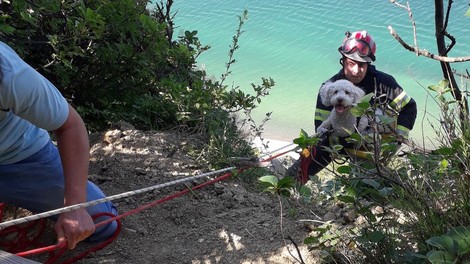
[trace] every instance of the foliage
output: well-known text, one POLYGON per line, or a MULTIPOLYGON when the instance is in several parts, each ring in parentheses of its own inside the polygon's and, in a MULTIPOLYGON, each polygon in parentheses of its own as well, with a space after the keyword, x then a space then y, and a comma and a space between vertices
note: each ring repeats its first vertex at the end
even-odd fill
POLYGON ((313 146, 317 144, 318 143, 320 139, 318 136, 318 135, 309 136, 307 132, 302 129, 301 129, 299 137, 294 139, 293 142, 293 143, 298 145, 300 149, 305 149, 309 146, 313 146))
POLYGON ((259 178, 259 181, 263 188, 264 186, 264 191, 286 197, 290 197, 291 193, 290 191, 295 185, 295 180, 291 177, 285 177, 281 179, 273 175, 267 175, 259 178))
POLYGON ((436 236, 426 240, 428 244, 436 248, 428 252, 425 257, 430 262, 434 264, 441 263, 439 264, 452 263, 470 263, 470 260, 468 259, 462 262, 462 257, 470 253, 470 228, 461 226, 452 228, 444 235, 436 236))
MULTIPOLYGON (((469 263, 470 259, 470 201, 469 191, 470 179, 468 173, 470 154, 470 136, 468 131, 459 130, 459 126, 453 125, 460 106, 452 97, 447 80, 429 87, 441 109, 441 114, 439 122, 442 126, 434 127, 439 139, 439 146, 432 150, 414 147, 412 142, 404 142, 415 149, 404 156, 394 156, 388 159, 375 159, 387 153, 391 141, 381 138, 372 145, 370 159, 366 160, 349 157, 344 160, 344 164, 333 168, 334 177, 322 182, 320 196, 332 204, 345 204, 365 221, 361 224, 352 225, 339 231, 331 221, 319 226, 315 233, 304 241, 314 249, 320 249, 326 261, 354 263, 353 259, 363 263, 469 263)), ((368 115, 374 113, 372 105, 363 104, 356 109, 357 113, 368 115)), ((367 146, 369 139, 360 137, 367 146)))
POLYGON ((304 239, 304 244, 311 245, 311 249, 320 249, 320 256, 326 261, 334 261, 333 255, 336 253, 336 247, 339 242, 342 241, 343 232, 339 229, 337 225, 336 225, 330 221, 328 221, 315 228, 311 231, 315 234, 304 239))
POLYGON ((199 159, 205 162, 216 158, 215 164, 221 164, 223 159, 232 154, 247 155, 251 150, 243 141, 233 120, 233 116, 249 116, 239 121, 251 124, 254 136, 262 132, 262 125, 253 124, 249 115, 274 84, 271 78, 262 78, 262 85, 252 84, 253 95, 243 92, 237 87, 230 88, 222 83, 230 73, 230 66, 235 62, 234 53, 239 47, 239 38, 242 33, 241 27, 247 21, 247 10, 243 12, 229 55, 226 72, 220 82, 210 79, 204 69, 199 69, 196 65, 198 56, 211 47, 201 43, 197 35, 197 30, 188 30, 175 39, 173 38, 174 16, 171 11, 171 2, 157 4, 154 10, 147 9, 147 1, 121 0, 75 1, 18 0, 14 1, 0 1, 0 38, 15 49, 26 61, 50 80, 80 113, 90 131, 100 131, 121 120, 131 123, 138 129, 156 129, 161 130, 181 126, 205 135, 205 141, 210 146, 201 152, 213 156, 199 159))

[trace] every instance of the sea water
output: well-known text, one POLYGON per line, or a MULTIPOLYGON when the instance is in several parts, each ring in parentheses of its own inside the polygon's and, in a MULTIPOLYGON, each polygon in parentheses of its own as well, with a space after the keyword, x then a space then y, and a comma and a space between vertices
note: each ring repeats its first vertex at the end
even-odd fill
MULTIPOLYGON (((264 137, 272 139, 290 141, 298 136, 301 129, 313 134, 313 119, 317 94, 321 83, 329 78, 340 70, 338 49, 346 31, 367 30, 374 38, 377 44, 376 60, 375 64, 378 69, 393 75, 401 86, 418 102, 418 117, 411 135, 416 141, 431 140, 434 136, 430 124, 436 124, 439 113, 439 109, 427 87, 437 83, 443 78, 439 62, 406 50, 391 36, 387 26, 392 26, 407 44, 414 45, 412 22, 407 11, 388 0, 343 0, 339 1, 323 0, 210 0, 199 1, 193 0, 175 0, 172 9, 175 13, 175 35, 183 34, 185 30, 198 30, 197 35, 202 43, 212 47, 198 58, 198 65, 205 68, 208 74, 219 80, 225 70, 229 48, 239 23, 238 17, 242 15, 244 10, 248 10, 248 19, 242 27, 243 32, 238 43, 240 47, 235 53, 236 62, 231 69, 232 73, 225 84, 250 92, 251 84, 261 84, 261 77, 272 77, 276 84, 254 113, 255 119, 259 121, 264 117, 265 113, 272 112, 271 119, 265 126, 264 137)), ((434 23, 434 1, 410 0, 409 4, 416 27, 418 49, 425 49, 432 53, 437 54, 434 23)), ((454 1, 447 30, 458 42, 448 55, 451 57, 470 56, 470 18, 464 15, 468 8, 468 1, 454 1)), ((470 68, 469 62, 452 63, 453 68, 460 71, 470 68)), ((396 2, 406 5, 405 0, 396 2)), ((466 89, 465 85, 460 89, 466 89)))

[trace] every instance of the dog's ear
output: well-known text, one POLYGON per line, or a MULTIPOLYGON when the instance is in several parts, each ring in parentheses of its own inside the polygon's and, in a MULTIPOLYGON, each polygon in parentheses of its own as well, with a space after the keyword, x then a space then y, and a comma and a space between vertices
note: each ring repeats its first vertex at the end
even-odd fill
POLYGON ((332 88, 333 88, 333 83, 331 82, 326 82, 320 87, 320 91, 319 92, 322 103, 326 106, 330 106, 331 105, 330 101, 332 88))
POLYGON ((351 89, 353 92, 355 98, 354 99, 355 102, 359 102, 360 99, 364 96, 365 96, 365 92, 360 88, 354 85, 355 84, 350 84, 354 87, 351 87, 351 89))

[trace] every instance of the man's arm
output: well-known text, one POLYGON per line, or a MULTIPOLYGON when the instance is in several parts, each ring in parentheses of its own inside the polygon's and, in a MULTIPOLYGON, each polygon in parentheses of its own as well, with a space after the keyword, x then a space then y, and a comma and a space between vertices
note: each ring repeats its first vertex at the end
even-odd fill
MULTIPOLYGON (((57 143, 64 171, 65 182, 64 205, 66 206, 86 202, 87 181, 89 164, 89 142, 86 128, 81 118, 74 108, 69 105, 69 114, 64 124, 53 132, 57 138, 57 143)), ((67 239, 69 249, 73 249, 77 243, 83 240, 92 234, 95 230, 95 226, 91 217, 84 207, 70 212, 63 213, 59 218, 55 226, 59 243, 67 239)))

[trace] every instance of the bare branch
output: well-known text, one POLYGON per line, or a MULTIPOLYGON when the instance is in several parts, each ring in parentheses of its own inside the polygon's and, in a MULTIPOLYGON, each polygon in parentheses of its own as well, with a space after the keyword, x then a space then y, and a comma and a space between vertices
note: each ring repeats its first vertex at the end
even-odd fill
POLYGON ((393 28, 392 26, 388 26, 389 31, 392 36, 406 49, 414 52, 419 56, 424 56, 438 61, 445 62, 461 62, 470 61, 470 56, 460 57, 449 57, 437 55, 430 52, 425 49, 419 49, 408 44, 399 36, 393 28))
POLYGON ((447 38, 451 40, 451 44, 446 48, 445 55, 447 55, 456 43, 456 41, 455 37, 454 37, 447 32, 447 28, 450 15, 451 7, 452 9, 453 0, 449 0, 446 13, 443 29, 443 32, 442 32, 447 38))
POLYGON ((451 8, 452 6, 453 0, 449 0, 446 13, 443 30, 446 31, 447 31, 447 28, 450 15, 451 8))
POLYGON ((453 47, 456 43, 456 39, 446 31, 443 32, 445 36, 451 40, 451 44, 446 48, 446 53, 444 54, 448 54, 453 47))
MULTIPOLYGON (((406 49, 413 52, 418 56, 424 56, 438 61, 445 62, 463 62, 470 61, 470 56, 460 57, 452 57, 442 56, 431 53, 425 49, 419 49, 418 45, 416 29, 416 24, 413 18, 412 12, 408 1, 406 6, 397 2, 396 0, 389 0, 390 3, 394 4, 399 7, 405 9, 408 13, 412 24, 413 30, 414 42, 414 46, 407 44, 396 32, 392 27, 393 26, 388 26, 391 35, 406 49)), ((453 0, 449 0, 445 22, 445 26, 442 33, 446 37, 451 40, 451 44, 446 48, 446 53, 443 55, 447 55, 456 43, 455 37, 451 35, 446 31, 449 15, 453 0)))
POLYGON ((388 0, 392 3, 404 9, 408 12, 409 17, 412 24, 414 41, 414 47, 416 47, 411 50, 415 52, 418 57, 419 55, 417 52, 419 49, 417 38, 416 23, 415 23, 411 9, 409 5, 409 3, 407 0, 407 5, 405 6, 399 3, 394 0, 388 0))
POLYGON ((454 69, 453 68, 452 73, 455 75, 465 79, 470 80, 470 74, 468 70, 466 70, 466 74, 463 74, 458 72, 454 69))

